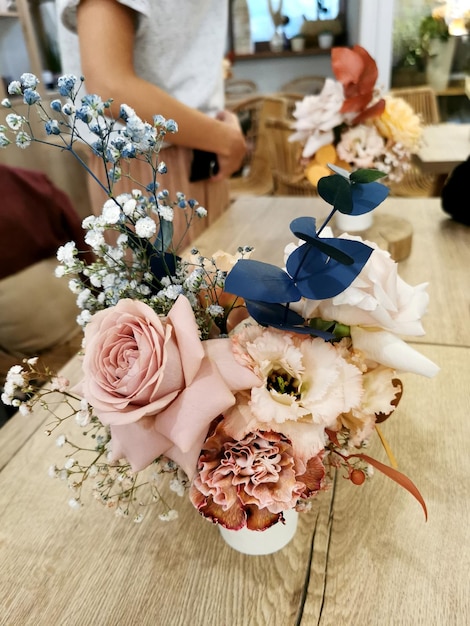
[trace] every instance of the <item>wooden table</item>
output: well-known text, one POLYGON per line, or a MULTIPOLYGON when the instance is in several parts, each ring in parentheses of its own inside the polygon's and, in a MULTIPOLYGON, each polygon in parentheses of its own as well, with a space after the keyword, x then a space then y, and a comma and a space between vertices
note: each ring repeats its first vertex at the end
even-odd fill
MULTIPOLYGON (((425 524, 421 508, 408 493, 378 473, 361 488, 337 476, 333 489, 318 496, 311 511, 300 516, 298 533, 288 547, 273 556, 251 557, 234 552, 219 539, 217 528, 202 520, 186 500, 179 503, 180 520, 166 525, 150 515, 140 526, 115 518, 113 514, 92 501, 78 513, 67 508, 68 493, 64 485, 47 477, 47 467, 63 454, 43 432, 46 415, 14 416, 0 432, 0 624, 10 626, 122 626, 247 626, 342 625, 387 626, 464 626, 470 622, 468 521, 469 505, 469 343, 453 329, 455 323, 462 333, 468 325, 468 300, 464 300, 464 283, 451 287, 465 276, 457 267, 469 268, 469 229, 446 220, 433 200, 394 200, 383 209, 407 215, 416 230, 412 255, 401 267, 410 282, 432 281, 432 300, 446 298, 443 304, 430 309, 427 337, 416 347, 442 367, 437 379, 431 380, 412 375, 402 376, 406 392, 394 417, 382 426, 401 468, 416 482, 427 502, 430 520, 425 524), (456 321, 456 310, 463 312, 466 306, 467 323, 456 321)), ((265 198, 240 200, 200 240, 200 249, 208 252, 238 244, 255 244, 258 256, 282 264, 282 246, 292 239, 286 227, 294 215, 324 211, 318 199, 265 198)), ((79 377, 79 361, 75 357, 63 372, 72 379, 79 377)), ((371 453, 385 461, 384 455, 374 440, 371 453)))
POLYGON ((446 123, 425 126, 423 137, 423 144, 416 156, 416 161, 423 173, 447 175, 460 163, 466 160, 470 155, 470 124, 446 123))

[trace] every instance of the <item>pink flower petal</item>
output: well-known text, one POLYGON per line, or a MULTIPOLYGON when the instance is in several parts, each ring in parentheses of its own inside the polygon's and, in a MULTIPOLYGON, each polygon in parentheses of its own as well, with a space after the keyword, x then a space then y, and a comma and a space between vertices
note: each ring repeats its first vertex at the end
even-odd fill
POLYGON ((155 427, 159 432, 172 441, 184 452, 189 452, 194 446, 200 450, 209 426, 212 420, 235 403, 235 398, 225 383, 216 365, 207 358, 205 358, 192 384, 179 395, 170 406, 163 410, 156 418, 155 427))
POLYGON ((234 392, 261 386, 264 382, 249 368, 241 365, 235 360, 232 345, 232 341, 229 339, 215 339, 203 342, 203 346, 206 356, 216 363, 222 377, 229 388, 234 392))
POLYGON ((171 447, 171 442, 156 431, 153 426, 154 419, 150 417, 144 418, 136 422, 122 425, 113 425, 110 427, 111 433, 111 458, 114 460, 127 459, 131 465, 134 472, 140 471, 146 467, 171 447))
POLYGON ((180 351, 180 355, 185 379, 187 385, 191 384, 198 371, 201 362, 204 357, 204 351, 199 336, 199 330, 195 319, 194 314, 188 299, 184 297, 179 297, 176 301, 169 313, 168 319, 173 326, 180 351))

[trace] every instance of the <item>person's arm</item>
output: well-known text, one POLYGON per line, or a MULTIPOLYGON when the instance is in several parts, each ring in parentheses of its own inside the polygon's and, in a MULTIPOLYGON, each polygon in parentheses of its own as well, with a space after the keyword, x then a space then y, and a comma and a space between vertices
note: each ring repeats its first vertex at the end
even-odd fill
POLYGON ((170 138, 173 144, 217 153, 219 165, 219 173, 216 178, 227 177, 239 169, 246 150, 246 144, 236 116, 226 111, 220 119, 214 119, 180 102, 158 87, 138 77, 134 71, 133 60, 136 15, 134 11, 114 0, 82 0, 77 11, 77 24, 80 46, 82 70, 85 77, 88 92, 99 94, 104 100, 111 96, 114 101, 112 113, 118 116, 120 104, 124 103, 132 107, 143 120, 151 122, 155 113, 174 119, 178 125, 178 132, 170 138))

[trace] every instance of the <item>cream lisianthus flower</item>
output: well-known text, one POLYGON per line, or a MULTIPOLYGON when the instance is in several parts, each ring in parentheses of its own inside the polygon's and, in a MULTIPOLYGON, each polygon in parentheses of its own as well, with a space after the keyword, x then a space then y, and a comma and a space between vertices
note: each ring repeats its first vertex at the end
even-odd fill
POLYGON ((302 156, 308 158, 315 154, 320 147, 332 143, 334 139, 333 129, 344 121, 344 116, 340 111, 344 101, 343 85, 328 77, 320 94, 306 96, 302 101, 297 103, 293 115, 295 119, 293 126, 296 132, 289 137, 289 141, 299 141, 304 145, 302 156))
POLYGON ((325 428, 333 427, 339 415, 359 406, 363 391, 361 370, 343 357, 343 347, 326 342, 322 339, 255 326, 248 326, 232 338, 235 357, 242 365, 251 367, 264 384, 252 388, 250 396, 244 400, 239 395, 235 406, 224 414, 227 431, 235 440, 254 430, 270 430, 281 432, 292 441, 295 457, 305 464, 325 447, 325 428))
POLYGON ((410 105, 403 99, 387 95, 385 98, 386 104, 384 112, 374 122, 380 134, 384 137, 398 143, 411 152, 415 152, 418 150, 422 136, 423 128, 421 119, 414 111, 410 105))
POLYGON ((362 398, 360 407, 354 408, 350 411, 339 416, 337 425, 334 430, 338 430, 342 427, 346 427, 350 433, 348 442, 350 447, 358 447, 371 436, 374 430, 378 415, 388 416, 395 410, 397 402, 401 395, 401 383, 397 378, 395 370, 379 365, 365 372, 362 380, 364 392, 362 398))

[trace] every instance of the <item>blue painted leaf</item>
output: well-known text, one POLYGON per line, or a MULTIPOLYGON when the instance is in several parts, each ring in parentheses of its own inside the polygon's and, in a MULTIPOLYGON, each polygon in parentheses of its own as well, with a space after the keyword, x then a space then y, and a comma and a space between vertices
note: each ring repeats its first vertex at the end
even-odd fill
POLYGON ((148 285, 154 294, 161 289, 161 285, 160 280, 164 277, 170 275, 174 275, 176 270, 176 264, 179 259, 179 257, 171 253, 166 252, 163 254, 158 250, 154 246, 151 242, 146 239, 138 237, 129 227, 123 226, 128 237, 129 245, 134 252, 144 251, 144 256, 150 260, 150 270, 153 276, 152 282, 148 285))
POLYGON ((301 326, 281 325, 271 324, 272 327, 277 328, 284 331, 288 331, 300 334, 309 335, 322 338, 326 341, 329 341, 336 338, 332 332, 324 331, 307 326, 301 326))
MULTIPOLYGON (((341 175, 345 179, 349 180, 351 172, 347 170, 334 164, 328 163, 328 168, 330 169, 337 174, 341 175)), ((341 134, 339 133, 338 137, 338 141, 340 140, 341 134)))
POLYGON ((339 250, 335 246, 336 239, 320 238, 317 236, 316 229, 316 222, 314 218, 308 217, 301 217, 293 220, 290 225, 291 232, 300 239, 307 242, 323 251, 327 255, 331 256, 340 262, 346 264, 351 264, 353 259, 339 250))
MULTIPOLYGON (((369 212, 376 208, 379 204, 385 200, 389 193, 389 189, 384 185, 380 183, 373 182, 367 184, 355 183, 351 185, 352 203, 353 206, 352 211, 347 213, 353 215, 361 215, 369 212)), ((344 213, 339 206, 338 210, 343 213, 344 213)))
POLYGON ((317 328, 306 326, 305 321, 302 316, 291 310, 288 306, 281 304, 273 304, 257 301, 253 301, 247 300, 246 304, 248 311, 253 319, 261 325, 302 334, 306 334, 320 337, 327 341, 335 338, 333 333, 317 328))
POLYGON ((306 240, 305 237, 315 238, 317 237, 316 228, 316 221, 314 217, 302 216, 304 217, 295 218, 290 224, 290 229, 293 234, 300 238, 306 240))
MULTIPOLYGON (((310 245, 321 251, 327 256, 331 257, 343 264, 349 265, 353 263, 354 259, 350 256, 346 254, 336 245, 337 239, 335 238, 327 238, 311 237, 303 233, 298 233, 294 233, 300 238, 306 241, 310 245)), ((295 279, 297 275, 297 272, 294 265, 288 265, 288 273, 295 279), (293 272, 291 274, 291 267, 293 272)), ((298 260, 301 262, 301 256, 298 260)), ((323 264, 323 258, 320 262, 323 264)))
POLYGON ((286 305, 278 303, 270 303, 252 300, 245 300, 248 312, 259 324, 266 326, 276 325, 279 327, 288 324, 293 326, 296 325, 303 325, 304 321, 303 317, 291 309, 286 305))
POLYGON ((343 213, 348 214, 352 213, 352 200, 350 184, 348 180, 339 174, 335 174, 330 176, 324 177, 319 180, 317 188, 319 194, 322 198, 336 209, 343 213))
POLYGON ((249 300, 262 301, 268 303, 291 302, 298 301, 301 295, 294 282, 290 276, 284 271, 276 266, 266 263, 250 259, 240 259, 235 265, 226 277, 224 290, 228 292, 242 297, 249 300))
POLYGON ((167 276, 174 276, 176 271, 176 263, 179 257, 171 253, 163 253, 163 255, 154 253, 150 260, 150 268, 154 279, 150 287, 154 293, 160 290, 162 286, 160 282, 161 279, 167 276))
POLYGON ((335 245, 346 254, 354 259, 353 264, 345 265, 324 254, 318 249, 306 244, 302 245, 290 255, 286 265, 289 273, 296 271, 296 284, 303 296, 316 301, 333 297, 344 291, 359 274, 372 252, 372 248, 361 242, 344 239, 335 239, 335 245))

